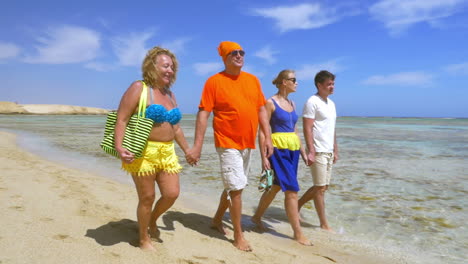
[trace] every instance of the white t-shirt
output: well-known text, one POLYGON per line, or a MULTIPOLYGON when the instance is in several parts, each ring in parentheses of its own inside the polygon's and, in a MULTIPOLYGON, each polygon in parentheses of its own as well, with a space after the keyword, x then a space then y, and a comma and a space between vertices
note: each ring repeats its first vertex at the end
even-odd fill
POLYGON ((327 152, 331 153, 334 149, 334 141, 336 118, 336 110, 334 102, 329 98, 327 98, 327 101, 323 100, 319 95, 315 94, 308 99, 303 109, 303 117, 307 118, 314 119, 313 131, 315 152, 327 152))

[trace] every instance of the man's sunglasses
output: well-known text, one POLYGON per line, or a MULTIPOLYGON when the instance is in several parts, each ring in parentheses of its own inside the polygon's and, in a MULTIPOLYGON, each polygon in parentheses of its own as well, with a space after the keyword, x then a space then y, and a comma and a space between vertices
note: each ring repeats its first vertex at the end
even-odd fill
POLYGON ((293 83, 297 83, 295 82, 297 81, 296 78, 289 78, 285 80, 289 80, 293 82, 293 83))
POLYGON ((235 56, 239 55, 243 57, 245 55, 245 51, 241 50, 235 50, 229 53, 230 55, 235 56))

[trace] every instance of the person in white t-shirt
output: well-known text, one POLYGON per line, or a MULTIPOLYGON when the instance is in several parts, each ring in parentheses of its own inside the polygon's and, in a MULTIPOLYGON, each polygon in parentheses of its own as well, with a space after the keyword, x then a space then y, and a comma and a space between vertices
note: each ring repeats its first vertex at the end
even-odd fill
POLYGON ((306 103, 303 110, 303 128, 304 136, 307 148, 307 165, 310 166, 313 180, 313 186, 307 190, 298 202, 299 211, 306 202, 313 200, 320 222, 320 227, 325 230, 333 231, 328 224, 325 212, 325 202, 324 197, 330 183, 332 168, 332 164, 338 160, 338 149, 335 130, 336 118, 336 110, 334 102, 329 97, 334 91, 335 75, 324 70, 317 73, 315 77, 315 84, 317 88, 317 93, 309 98, 306 103))

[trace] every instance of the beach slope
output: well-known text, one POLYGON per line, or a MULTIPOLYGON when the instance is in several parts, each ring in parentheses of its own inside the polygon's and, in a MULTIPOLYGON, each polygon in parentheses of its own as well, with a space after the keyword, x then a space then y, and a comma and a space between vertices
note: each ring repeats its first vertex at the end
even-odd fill
POLYGON ((314 241, 315 245, 311 247, 302 246, 292 240, 287 234, 279 236, 270 233, 262 234, 247 229, 246 236, 255 250, 251 253, 238 251, 232 244, 232 236, 225 237, 209 228, 210 217, 185 208, 179 200, 157 223, 161 230, 161 239, 154 242, 156 252, 145 252, 136 247, 138 239, 136 217, 137 198, 133 186, 122 184, 105 178, 62 166, 20 149, 17 145, 15 135, 0 131, 0 197, 2 214, 0 228, 0 263, 202 263, 316 263, 320 264, 339 263, 382 263, 366 257, 347 254, 321 245, 319 241, 314 241))

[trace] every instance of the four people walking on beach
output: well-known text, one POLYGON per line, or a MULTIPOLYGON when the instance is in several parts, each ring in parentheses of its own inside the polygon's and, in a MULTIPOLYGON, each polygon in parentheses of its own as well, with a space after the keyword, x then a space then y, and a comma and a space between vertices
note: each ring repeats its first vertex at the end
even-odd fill
POLYGON ((275 173, 274 185, 262 195, 252 221, 264 232, 262 217, 280 189, 284 192, 286 213, 294 233, 294 239, 304 245, 312 245, 301 230, 299 212, 304 204, 313 198, 322 229, 331 230, 325 216, 324 194, 330 182, 332 164, 339 158, 335 132, 336 113, 334 103, 327 97, 333 93, 335 76, 327 71, 320 71, 314 79, 318 92, 307 101, 303 111, 303 124, 307 150, 302 147, 296 127, 297 118, 295 103, 288 98, 289 94, 296 91, 297 80, 293 70, 282 70, 272 82, 278 89, 278 93, 266 101, 262 91, 260 81, 252 74, 243 71, 245 52, 237 42, 224 41, 219 44, 218 51, 225 66, 224 70, 208 78, 202 92, 196 122, 194 145, 190 149, 179 123, 182 116, 173 93, 170 89, 176 78, 178 63, 175 55, 166 49, 155 47, 148 52, 142 64, 143 80, 133 82, 122 97, 118 110, 115 131, 115 147, 122 161, 122 168, 131 174, 138 194, 137 216, 140 248, 152 250, 151 238, 159 239, 159 231, 155 221, 172 206, 177 198, 180 190, 178 174, 182 168, 175 153, 174 139, 185 154, 185 158, 190 165, 195 165, 199 162, 210 113, 214 114, 213 127, 216 150, 219 156, 223 186, 217 210, 212 220, 211 227, 224 234, 229 234, 222 221, 228 207, 234 231, 234 247, 244 251, 251 251, 252 247, 244 237, 241 224, 242 208, 242 193, 247 184, 252 152, 254 148, 259 126, 259 143, 263 170, 272 169, 275 173), (124 132, 130 118, 137 111, 140 96, 147 84, 150 88, 148 94, 149 102, 146 109, 146 117, 152 119, 154 123, 142 157, 138 158, 122 146, 124 132), (299 187, 297 173, 300 155, 312 171, 313 185, 298 201, 299 187), (155 182, 162 195, 153 207, 155 196, 155 182))

